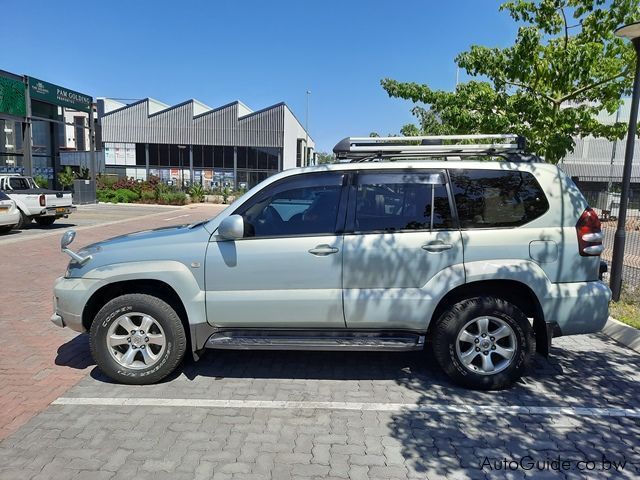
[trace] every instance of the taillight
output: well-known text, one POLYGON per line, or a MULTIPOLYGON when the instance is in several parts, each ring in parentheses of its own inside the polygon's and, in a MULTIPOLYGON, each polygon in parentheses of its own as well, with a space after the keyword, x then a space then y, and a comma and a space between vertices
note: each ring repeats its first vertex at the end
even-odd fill
POLYGON ((603 234, 601 230, 601 223, 596 212, 591 207, 587 207, 582 214, 576 225, 577 238, 579 247, 579 252, 581 256, 598 256, 602 253, 604 248, 602 242, 603 238, 603 234))
POLYGON ((41 194, 39 197, 39 202, 40 206, 45 207, 46 205, 46 199, 44 194, 41 194))

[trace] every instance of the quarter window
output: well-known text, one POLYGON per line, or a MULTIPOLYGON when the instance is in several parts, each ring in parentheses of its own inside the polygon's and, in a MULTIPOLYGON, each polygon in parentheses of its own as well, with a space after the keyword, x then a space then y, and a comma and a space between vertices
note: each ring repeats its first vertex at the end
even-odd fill
POLYGON ((428 230, 450 228, 452 224, 448 195, 444 183, 444 176, 440 173, 411 174, 398 173, 360 174, 356 191, 354 228, 355 232, 371 232, 378 231, 391 232, 407 230, 428 230))
POLYGON ((461 228, 482 228, 513 227, 523 225, 543 215, 549 208, 548 202, 540 186, 534 176, 527 172, 495 170, 451 170, 450 175, 461 228))
POLYGON ((343 179, 343 174, 334 174, 330 175, 306 175, 286 181, 268 189, 265 194, 258 197, 246 207, 242 207, 237 213, 243 216, 245 223, 245 237, 263 237, 309 235, 331 235, 335 233, 343 179))

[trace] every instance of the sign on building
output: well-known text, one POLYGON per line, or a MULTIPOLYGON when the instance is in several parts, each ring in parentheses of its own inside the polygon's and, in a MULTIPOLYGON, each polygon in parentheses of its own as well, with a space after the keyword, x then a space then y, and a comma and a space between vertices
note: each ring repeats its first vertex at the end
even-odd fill
POLYGON ((0 76, 0 113, 2 113, 19 117, 26 117, 25 86, 23 82, 9 78, 0 76))
POLYGON ((92 97, 66 88, 31 77, 28 77, 29 90, 30 98, 48 103, 81 111, 87 112, 91 112, 92 97))

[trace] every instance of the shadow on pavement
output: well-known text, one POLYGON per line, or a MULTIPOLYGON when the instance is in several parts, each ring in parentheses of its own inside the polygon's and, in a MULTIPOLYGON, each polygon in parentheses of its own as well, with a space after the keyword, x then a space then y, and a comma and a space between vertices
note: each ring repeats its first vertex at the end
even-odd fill
POLYGON ((86 334, 79 334, 69 341, 59 347, 57 353, 55 360, 56 365, 68 367, 76 369, 85 369, 95 364, 91 356, 89 346, 89 336, 86 334))

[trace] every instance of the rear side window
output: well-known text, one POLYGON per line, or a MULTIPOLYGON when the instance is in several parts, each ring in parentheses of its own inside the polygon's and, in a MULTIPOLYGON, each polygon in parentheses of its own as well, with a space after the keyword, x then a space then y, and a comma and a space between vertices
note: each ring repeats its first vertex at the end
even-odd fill
POLYGON ((493 170, 468 170, 451 170, 450 175, 461 228, 482 228, 513 227, 523 225, 543 215, 549 208, 548 202, 540 186, 534 176, 529 172, 493 170))
POLYGON ((426 230, 451 228, 452 220, 447 192, 444 183, 443 173, 409 173, 372 173, 359 175, 356 188, 354 228, 355 232, 391 232, 407 230, 426 230))

